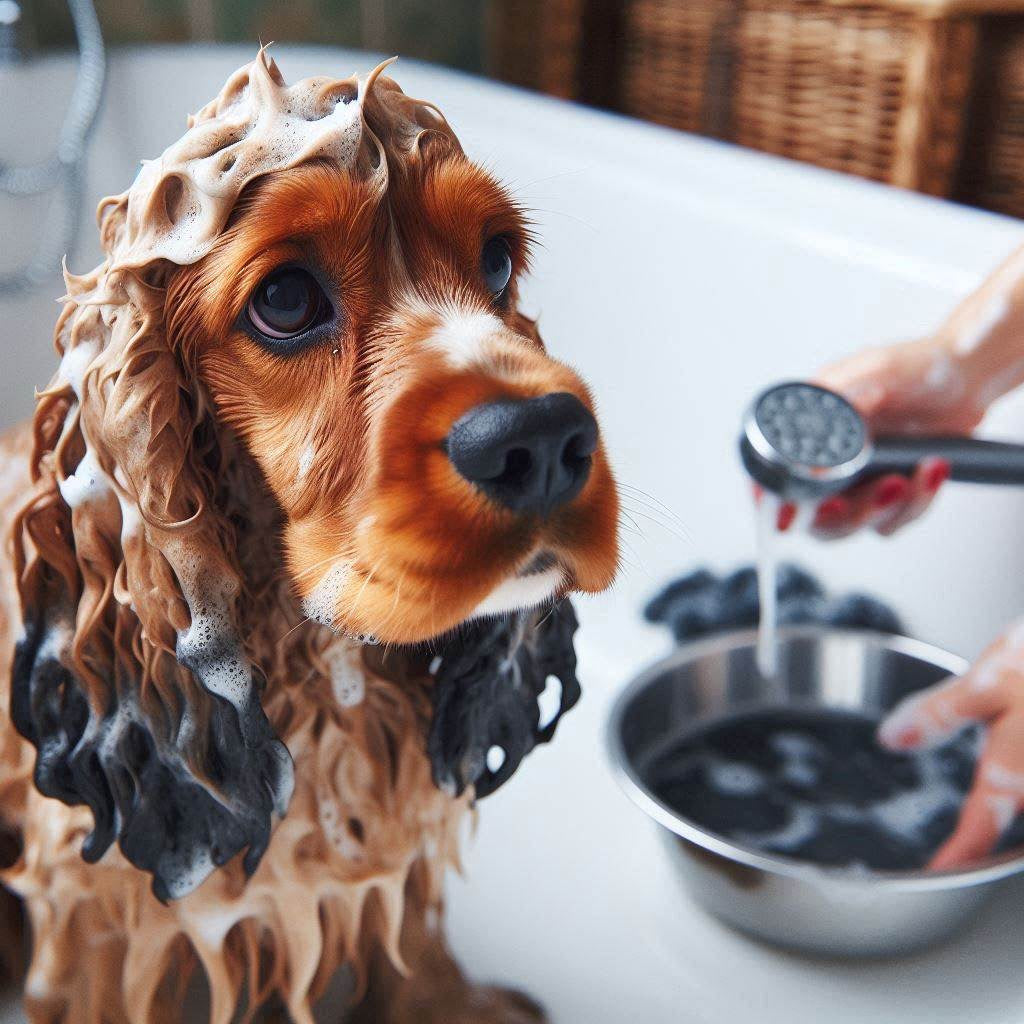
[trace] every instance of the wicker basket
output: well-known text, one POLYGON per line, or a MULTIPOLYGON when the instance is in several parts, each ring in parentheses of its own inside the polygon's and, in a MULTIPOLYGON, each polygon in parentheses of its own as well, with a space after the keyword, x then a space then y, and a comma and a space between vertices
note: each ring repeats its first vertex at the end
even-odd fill
POLYGON ((580 89, 579 73, 583 30, 585 0, 492 0, 488 12, 487 66, 490 73, 505 81, 565 98, 578 98, 580 89))
POLYGON ((986 18, 982 23, 976 88, 970 112, 961 173, 955 195, 961 200, 1019 217, 1024 217, 1024 17, 986 18))
POLYGON ((741 24, 734 90, 732 136, 738 143, 940 196, 950 194, 958 164, 977 36, 974 21, 957 19, 926 19, 911 11, 839 7, 812 0, 789 0, 774 8, 763 0, 754 0, 741 24))
POLYGON ((631 0, 626 9, 621 67, 621 111, 684 130, 715 135, 723 134, 725 106, 714 101, 728 99, 728 70, 733 32, 738 10, 734 0, 686 0, 676 3, 671 0, 631 0))
POLYGON ((712 135, 768 152, 1024 217, 1024 0, 491 0, 490 64, 498 77, 560 96, 581 99, 681 129, 712 135))
POLYGON ((949 195, 954 185, 978 33, 975 19, 939 14, 934 6, 922 11, 906 4, 876 3, 847 4, 833 0, 702 0, 696 5, 668 0, 631 0, 627 22, 627 77, 622 90, 625 111, 688 130, 704 131, 761 150, 935 194, 949 195))

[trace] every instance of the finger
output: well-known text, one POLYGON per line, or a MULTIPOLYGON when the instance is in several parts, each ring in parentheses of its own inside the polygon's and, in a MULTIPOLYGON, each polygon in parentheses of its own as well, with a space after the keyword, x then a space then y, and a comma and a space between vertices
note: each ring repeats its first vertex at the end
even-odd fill
POLYGON ((909 481, 905 477, 895 474, 891 474, 858 485, 841 494, 830 497, 820 504, 811 523, 811 532, 824 539, 836 539, 849 535, 862 527, 894 514, 894 510, 909 499, 911 492, 909 481))
POLYGON ((792 526, 797 514, 797 506, 793 503, 789 502, 785 502, 780 505, 777 516, 777 530, 780 532, 785 532, 792 526))
POLYGON ((914 491, 909 478, 896 474, 888 474, 875 481, 869 496, 870 505, 867 523, 876 529, 880 523, 887 522, 904 514, 913 497, 914 491))
POLYGON ((884 405, 888 396, 887 379, 887 351, 883 348, 874 348, 865 350, 831 365, 821 371, 813 381, 841 394, 865 416, 871 417, 884 405))
POLYGON ((949 479, 951 468, 947 460, 939 458, 926 458, 919 464, 909 481, 909 490, 907 496, 900 506, 894 508, 892 515, 883 517, 874 526, 881 535, 887 536, 921 516, 929 507, 944 483, 949 479))
POLYGON ((809 529, 811 534, 822 539, 837 539, 853 532, 857 527, 854 518, 854 506, 849 497, 840 494, 831 496, 820 503, 813 516, 809 529))
MULTIPOLYGON (((776 528, 781 532, 787 531, 792 525, 797 515, 798 510, 796 505, 790 502, 784 502, 779 505, 776 520, 776 528)), ((757 483, 752 483, 752 490, 754 502, 759 509, 763 501, 765 492, 763 487, 757 483)))
POLYGON ((979 788, 970 794, 963 807, 954 832, 940 848, 930 861, 928 867, 937 871, 954 869, 978 861, 991 853, 999 840, 1006 817, 1011 821, 1016 813, 1016 802, 1012 796, 990 793, 979 788))
POLYGON ((989 720, 1005 710, 1006 704, 998 688, 983 689, 976 686, 973 671, 961 677, 955 677, 924 690, 912 694, 892 709, 879 726, 877 736, 881 745, 894 750, 925 749, 939 745, 972 723, 989 720))
POLYGON ((929 866, 936 870, 949 870, 974 862, 990 854, 1024 805, 1024 715, 1018 713, 1001 718, 990 729, 976 769, 973 786, 964 804, 954 832, 934 856, 929 866))

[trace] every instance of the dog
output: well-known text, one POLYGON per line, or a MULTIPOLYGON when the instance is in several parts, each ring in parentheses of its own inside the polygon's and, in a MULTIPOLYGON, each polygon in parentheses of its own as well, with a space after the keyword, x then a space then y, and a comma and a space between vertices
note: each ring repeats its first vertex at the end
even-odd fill
POLYGON ((576 622, 566 594, 604 590, 617 572, 618 495, 586 385, 546 353, 534 323, 516 309, 532 238, 523 213, 502 186, 467 158, 438 108, 406 96, 380 66, 364 77, 286 81, 262 48, 123 194, 103 200, 97 214, 105 261, 83 277, 69 273, 55 340, 60 369, 38 399, 34 418, 2 440, 0 515, 10 542, 0 605, 0 642, 11 671, 0 705, 0 879, 26 916, 31 945, 24 1000, 32 1022, 180 1021, 186 992, 205 976, 209 1021, 345 1019, 382 1022, 535 1022, 543 1012, 525 995, 471 985, 451 959, 441 929, 443 873, 458 862, 459 831, 475 801, 502 784, 579 696, 572 642, 576 622), (544 722, 537 701, 547 685, 561 690, 557 714, 544 722))

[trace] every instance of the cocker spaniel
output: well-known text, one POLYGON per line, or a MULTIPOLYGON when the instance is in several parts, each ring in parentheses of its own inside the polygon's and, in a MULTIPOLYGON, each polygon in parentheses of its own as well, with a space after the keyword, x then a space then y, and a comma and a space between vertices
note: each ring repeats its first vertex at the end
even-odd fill
POLYGON ((212 1023, 267 1018, 312 1022, 318 1001, 330 1021, 534 1021, 541 1012, 523 995, 470 986, 448 954, 439 927, 443 871, 457 863, 458 830, 473 801, 502 784, 577 698, 570 591, 597 592, 611 583, 617 564, 617 495, 586 388, 576 373, 547 356, 534 324, 515 308, 531 239, 521 211, 502 186, 468 159, 438 109, 405 95, 380 67, 364 77, 286 82, 261 50, 156 161, 145 162, 131 188, 99 205, 104 262, 85 276, 70 275, 54 341, 61 363, 32 420, 2 441, 0 516, 12 542, 0 597, 0 638, 11 673, 0 689, 0 881, 18 898, 32 935, 25 1004, 33 1022, 176 1022, 191 978, 205 974, 212 1023), (537 699, 550 686, 561 706, 544 720, 537 699))

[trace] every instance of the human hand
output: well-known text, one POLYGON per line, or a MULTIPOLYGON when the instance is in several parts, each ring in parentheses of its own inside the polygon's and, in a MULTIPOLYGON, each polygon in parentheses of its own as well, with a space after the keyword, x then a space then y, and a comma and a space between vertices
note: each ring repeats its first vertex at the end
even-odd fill
POLYGON ((987 725, 983 748, 977 764, 972 787, 964 803, 955 830, 933 858, 929 866, 936 871, 962 867, 990 854, 1007 828, 1024 806, 1024 621, 1004 633, 966 673, 909 697, 894 709, 881 724, 878 734, 879 742, 890 749, 905 751, 939 745, 969 723, 979 722, 987 725))
MULTIPOLYGON (((862 414, 872 435, 961 435, 970 433, 979 423, 985 410, 976 400, 977 388, 948 346, 936 338, 865 350, 824 369, 815 381, 845 396, 862 414)), ((951 472, 948 462, 940 458, 925 458, 910 476, 890 474, 860 483, 819 503, 810 524, 811 532, 825 539, 844 537, 864 527, 887 536, 924 513, 951 472)), ((793 510, 784 506, 779 515, 779 529, 785 529, 793 521, 793 510)))

